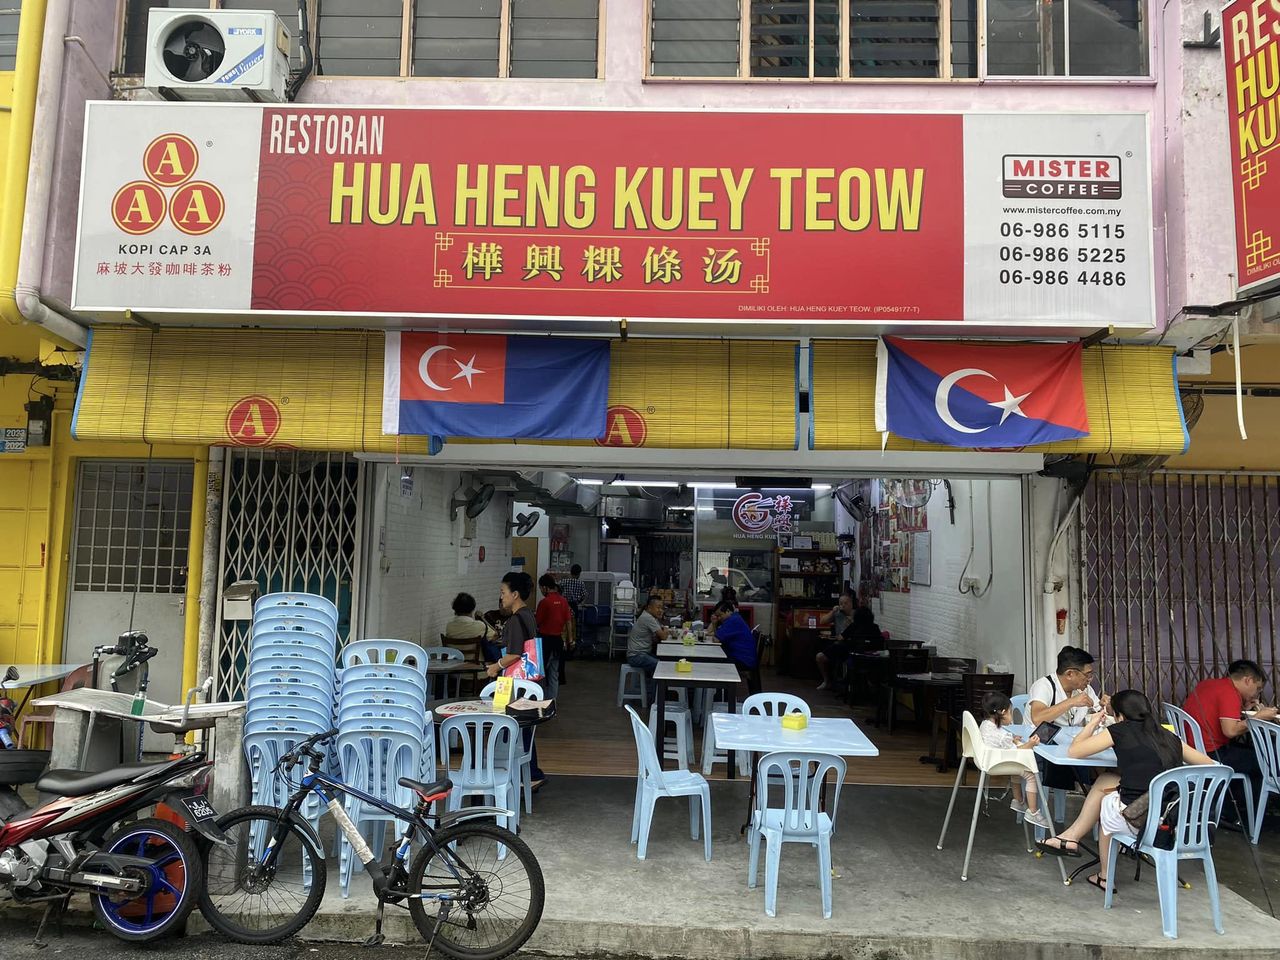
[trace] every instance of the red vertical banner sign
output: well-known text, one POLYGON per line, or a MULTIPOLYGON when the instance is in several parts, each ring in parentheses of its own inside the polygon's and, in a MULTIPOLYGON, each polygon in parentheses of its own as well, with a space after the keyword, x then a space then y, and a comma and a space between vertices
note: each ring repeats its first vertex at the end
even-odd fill
POLYGON ((1223 46, 1225 64, 1237 264, 1237 287, 1240 292, 1253 291, 1280 283, 1280 153, 1280 68, 1280 8, 1275 4, 1264 4, 1251 0, 1234 0, 1222 8, 1223 46))

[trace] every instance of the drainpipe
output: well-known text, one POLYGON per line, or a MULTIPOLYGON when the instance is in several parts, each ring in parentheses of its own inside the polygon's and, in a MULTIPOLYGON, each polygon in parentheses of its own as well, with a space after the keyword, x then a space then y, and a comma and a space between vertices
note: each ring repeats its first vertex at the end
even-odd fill
POLYGON ((1051 664, 1056 634, 1057 593, 1060 588, 1053 575, 1054 558, 1063 535, 1070 525, 1074 515, 1083 497, 1083 486, 1080 491, 1073 494, 1073 498, 1057 526, 1046 555, 1042 591, 1042 621, 1044 625, 1046 643, 1044 650, 1050 657, 1051 664))
POLYGON ((48 0, 34 116, 33 133, 30 145, 20 251, 15 292, 16 307, 23 317, 43 327, 59 339, 82 348, 87 344, 87 331, 82 325, 48 306, 41 295, 50 201, 53 181, 65 51, 65 37, 69 26, 70 0, 48 0))
POLYGON ((196 683, 202 683, 213 674, 212 651, 217 614, 220 531, 222 512, 225 448, 212 446, 208 451, 207 479, 204 488, 193 491, 193 495, 205 497, 201 576, 199 595, 199 625, 197 651, 196 683))

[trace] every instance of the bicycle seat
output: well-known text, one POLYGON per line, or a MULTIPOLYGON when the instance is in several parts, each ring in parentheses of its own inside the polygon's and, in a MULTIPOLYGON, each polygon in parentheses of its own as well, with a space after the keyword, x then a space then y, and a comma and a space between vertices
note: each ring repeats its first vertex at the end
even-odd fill
POLYGON ((428 783, 405 777, 398 780, 399 785, 414 790, 423 800, 430 801, 440 799, 447 795, 452 788, 452 781, 446 777, 428 783))
POLYGON ((92 772, 64 769, 47 771, 36 783, 37 791, 65 796, 82 796, 129 782, 144 774, 170 765, 170 760, 160 763, 138 763, 119 766, 108 770, 92 772))

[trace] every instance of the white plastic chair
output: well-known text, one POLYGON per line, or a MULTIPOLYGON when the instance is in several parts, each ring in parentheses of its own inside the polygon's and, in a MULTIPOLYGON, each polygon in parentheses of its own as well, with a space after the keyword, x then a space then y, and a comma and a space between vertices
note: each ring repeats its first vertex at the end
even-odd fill
MULTIPOLYGON (((511 811, 510 815, 497 818, 514 833, 518 828, 520 815, 517 776, 520 733, 518 724, 510 717, 497 714, 464 714, 447 718, 440 726, 440 737, 445 775, 451 779, 453 787, 448 799, 450 811, 461 809, 464 798, 470 796, 491 797, 495 806, 511 811), (456 737, 460 742, 458 765, 454 765, 453 741, 456 737)), ((500 850, 500 856, 505 857, 505 847, 500 850)))
POLYGON ((1166 771, 1153 778, 1149 787, 1150 799, 1147 820, 1141 838, 1126 834, 1112 835, 1107 870, 1108 883, 1103 907, 1111 909, 1119 848, 1124 845, 1150 857, 1155 862, 1164 936, 1177 939, 1177 910, 1178 866, 1181 861, 1196 859, 1202 860, 1215 932, 1224 934, 1216 874, 1211 852, 1211 825, 1218 820, 1223 800, 1232 778, 1232 768, 1219 764, 1181 767, 1166 771), (1166 806, 1166 789, 1177 794, 1177 822, 1174 826, 1174 848, 1170 850, 1155 847, 1154 839, 1166 806))
MULTIPOLYGON (((971 760, 980 772, 961 878, 966 882, 979 813, 989 778, 1001 776, 1018 776, 1027 771, 1035 773, 1037 768, 1032 750, 1009 749, 997 749, 990 747, 983 741, 979 727, 971 712, 965 711, 962 716, 962 737, 963 753, 937 846, 937 850, 942 850, 957 796, 964 774, 966 763, 971 760)), ((1030 826, 1024 821, 1024 832, 1030 826)))
POLYGON ((832 910, 831 837, 847 766, 842 757, 818 753, 796 752, 773 752, 765 755, 759 760, 756 803, 749 832, 749 862, 748 885, 753 890, 757 885, 760 840, 765 841, 765 912, 770 917, 776 917, 776 900, 781 847, 785 843, 798 842, 817 846, 823 917, 830 920, 832 910), (820 810, 820 797, 824 779, 833 770, 837 784, 829 813, 820 810), (782 787, 782 806, 770 806, 770 781, 782 787))
POLYGON ((368 639, 348 644, 341 652, 341 663, 344 668, 360 665, 390 665, 411 666, 420 672, 425 678, 427 674, 427 659, 425 649, 419 645, 408 641, 389 639, 368 639))
MULTIPOLYGON (((373 796, 401 807, 413 808, 413 791, 398 784, 400 778, 422 779, 424 769, 424 741, 420 724, 416 735, 394 724, 372 720, 368 723, 342 724, 337 743, 343 782, 373 796)), ((387 822, 393 823, 398 834, 401 825, 391 815, 347 793, 342 800, 345 811, 374 850, 383 850, 387 822)), ((349 840, 342 834, 340 844, 340 879, 343 898, 348 896, 355 857, 349 840)))
MULTIPOLYGON (((1202 729, 1198 721, 1183 709, 1169 703, 1164 703, 1162 711, 1165 724, 1173 727, 1176 734, 1184 744, 1188 744, 1201 753, 1207 753, 1202 729)), ((1243 783, 1246 806, 1246 823, 1252 826, 1255 818, 1255 806, 1251 782, 1248 776, 1242 773, 1233 773, 1232 779, 1243 783)), ((1264 791, 1260 809, 1265 812, 1266 804, 1266 795, 1264 791)), ((1252 843, 1257 844, 1259 839, 1256 831, 1251 836, 1252 843)))
MULTIPOLYGON (((520 769, 520 781, 523 797, 525 812, 532 812, 532 754, 537 728, 530 728, 527 750, 522 735, 517 750, 520 769)), ((525 698, 536 700, 544 699, 543 688, 537 682, 521 679, 513 679, 513 700, 525 698)), ((480 692, 480 700, 493 700, 497 687, 497 680, 486 685, 480 692)))
MULTIPOLYGON (((702 749, 702 774, 711 775, 714 764, 728 762, 728 751, 715 748, 714 725, 709 714, 729 712, 727 702, 712 702, 710 712, 705 719, 702 749)), ((741 776, 746 777, 750 775, 750 762, 748 752, 739 749, 736 753, 738 771, 741 776)))
POLYGON ((617 706, 621 707, 629 700, 638 700, 642 710, 647 706, 647 678, 644 670, 630 665, 624 662, 620 668, 617 698, 617 706))
MULTIPOLYGON (((1254 844, 1258 844, 1261 830, 1270 795, 1274 793, 1280 794, 1280 724, 1250 718, 1247 722, 1260 769, 1262 773, 1262 784, 1256 807, 1256 814, 1253 814, 1251 839, 1254 844)), ((1246 796, 1252 800, 1251 786, 1246 784, 1246 796)))
MULTIPOLYGON (((428 664, 435 662, 464 661, 465 657, 461 649, 445 646, 426 647, 424 651, 428 664)), ((441 681, 442 695, 447 699, 449 695, 449 682, 451 678, 454 682, 455 696, 460 696, 461 675, 442 674, 434 676, 427 674, 433 698, 435 693, 436 680, 441 681)))
POLYGON ((695 762, 694 751, 694 731, 692 717, 688 706, 675 702, 664 704, 664 723, 675 725, 675 732, 672 736, 657 730, 657 704, 650 705, 648 727, 656 742, 661 741, 662 745, 663 760, 675 760, 682 769, 692 766, 695 762))
POLYGON ((659 761, 653 737, 648 728, 632 708, 628 705, 623 708, 629 713, 638 754, 638 775, 631 836, 631 842, 638 844, 637 857, 642 860, 646 859, 647 847, 656 800, 661 797, 690 797, 690 831, 692 839, 697 840, 699 833, 698 811, 701 804, 705 861, 710 862, 712 858, 710 830, 711 806, 710 789, 705 777, 686 770, 664 771, 659 761))
POLYGON ((760 716, 779 717, 789 713, 799 713, 808 718, 812 716, 810 706, 801 697, 780 693, 767 692, 749 695, 742 705, 742 714, 746 716, 755 715, 760 716))

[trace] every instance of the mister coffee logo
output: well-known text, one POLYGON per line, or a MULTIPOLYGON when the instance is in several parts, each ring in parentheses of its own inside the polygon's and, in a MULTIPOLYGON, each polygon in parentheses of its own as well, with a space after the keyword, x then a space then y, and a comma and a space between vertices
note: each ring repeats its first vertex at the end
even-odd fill
POLYGON ((192 140, 182 134, 170 133, 156 138, 144 149, 141 166, 146 178, 125 183, 115 194, 112 201, 112 217, 118 228, 127 234, 138 236, 150 233, 167 219, 177 230, 192 236, 203 236, 219 225, 225 211, 225 200, 220 190, 213 183, 193 179, 199 164, 199 153, 192 140))
POLYGON ((1117 156, 1004 155, 1003 160, 1003 196, 1007 198, 1061 199, 1070 198, 1105 200, 1119 200, 1121 196, 1121 159, 1117 156))

